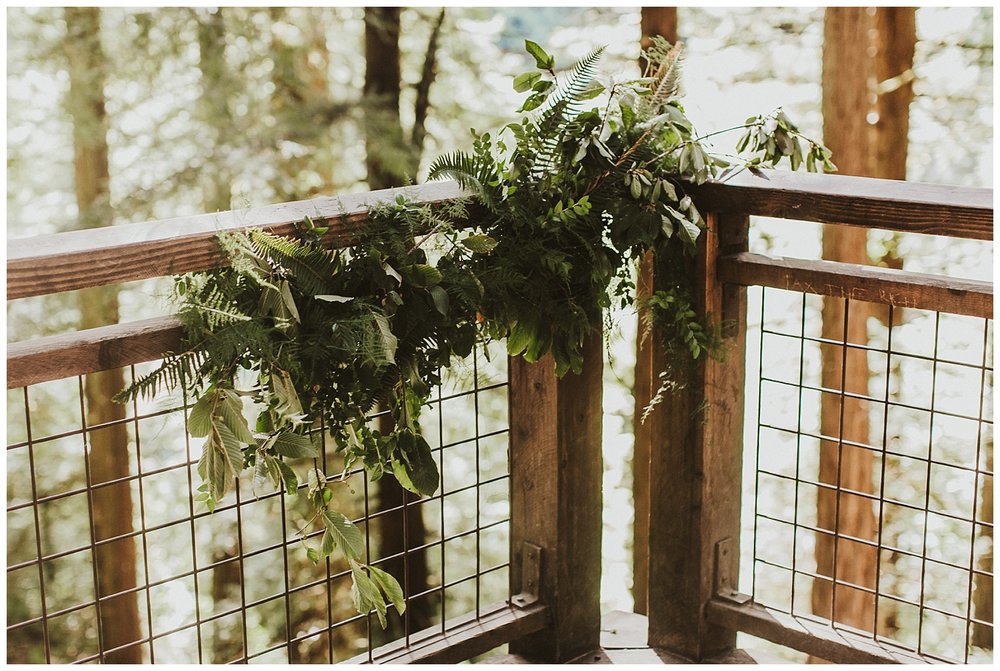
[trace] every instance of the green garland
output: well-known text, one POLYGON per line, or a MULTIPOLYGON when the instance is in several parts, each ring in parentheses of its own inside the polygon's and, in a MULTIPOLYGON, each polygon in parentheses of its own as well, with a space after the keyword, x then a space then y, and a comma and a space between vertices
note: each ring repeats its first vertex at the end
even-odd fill
MULTIPOLYGON (((182 387, 195 399, 188 418, 190 435, 206 439, 198 468, 203 480, 198 497, 211 511, 243 470, 253 469, 255 489, 268 484, 307 496, 316 512, 310 522, 323 528, 321 545, 305 550, 314 562, 340 548, 350 562, 355 606, 361 611, 375 610, 384 627, 388 601, 403 612, 403 593, 394 577, 365 562, 361 532, 335 508, 328 478, 317 466, 319 436, 325 433, 345 457, 345 473, 361 464, 373 481, 390 472, 407 490, 430 497, 438 488, 439 473, 417 419, 444 367, 471 353, 477 342, 506 338, 508 354, 535 361, 551 353, 558 375, 581 370, 581 345, 613 307, 640 307, 658 325, 677 361, 696 359, 714 347, 710 329, 694 312, 685 269, 706 224, 685 188, 735 168, 705 149, 677 98, 681 50, 654 39, 644 77, 607 86, 594 82, 600 49, 578 62, 564 77, 556 78, 554 59, 535 43, 525 42, 538 68, 513 79, 516 91, 528 93, 519 120, 494 134, 473 132, 473 152, 446 154, 432 165, 431 178, 455 178, 473 197, 432 208, 398 200, 372 210, 367 224, 348 249, 328 250, 320 243, 324 230, 306 219, 296 238, 279 238, 257 230, 220 237, 230 266, 177 279, 176 287, 185 334, 183 352, 166 356, 162 366, 119 395, 124 400, 155 393, 161 386, 182 387), (651 250, 658 270, 658 291, 637 306, 633 278, 636 262, 651 250), (392 429, 385 434, 371 427, 366 417, 379 406, 391 413, 392 429), (304 487, 288 461, 313 458, 304 487), (601 95, 605 103, 589 107, 601 95)), ((833 168, 826 148, 803 137, 781 111, 746 121, 738 150, 750 153, 740 166, 755 170, 787 158, 793 166, 833 168)), ((657 399, 672 382, 667 370, 657 399)))

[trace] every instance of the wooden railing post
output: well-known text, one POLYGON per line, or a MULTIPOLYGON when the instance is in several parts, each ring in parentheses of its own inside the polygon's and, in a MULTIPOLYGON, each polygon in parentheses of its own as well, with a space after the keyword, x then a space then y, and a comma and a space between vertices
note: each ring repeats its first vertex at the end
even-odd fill
POLYGON ((511 594, 535 592, 551 613, 549 628, 511 643, 510 652, 534 661, 555 663, 567 661, 599 648, 602 505, 602 465, 601 442, 603 350, 600 329, 584 345, 585 364, 580 375, 570 373, 560 380, 555 377, 553 361, 549 355, 533 365, 518 357, 509 361, 510 464, 511 480, 511 594), (522 580, 527 543, 541 548, 539 585, 530 585, 522 580))
MULTIPOLYGON (((705 604, 717 593, 719 579, 734 587, 738 571, 741 485, 746 311, 745 288, 721 284, 716 277, 717 256, 746 250, 748 217, 730 214, 709 216, 709 231, 702 237, 693 267, 697 308, 712 323, 721 326, 722 346, 720 359, 701 356, 686 372, 686 388, 667 394, 662 405, 648 419, 650 440, 649 585, 648 592, 649 644, 695 660, 702 660, 735 647, 735 632, 708 623, 705 604)), ((663 351, 657 347, 652 364, 653 375, 664 369, 663 351)))

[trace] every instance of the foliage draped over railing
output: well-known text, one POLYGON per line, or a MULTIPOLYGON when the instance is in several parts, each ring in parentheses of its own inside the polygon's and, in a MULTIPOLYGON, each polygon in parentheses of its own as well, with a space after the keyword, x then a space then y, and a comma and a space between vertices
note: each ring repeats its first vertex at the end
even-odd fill
MULTIPOLYGON (((532 41, 525 44, 538 69, 515 77, 514 89, 528 93, 520 119, 496 133, 474 134, 473 152, 446 155, 432 165, 431 178, 452 177, 473 194, 473 202, 454 201, 437 208, 413 205, 402 198, 373 212, 348 249, 331 251, 320 242, 325 230, 306 218, 295 238, 281 238, 258 231, 220 237, 229 266, 177 279, 175 289, 186 334, 181 352, 167 356, 161 367, 120 394, 122 400, 154 392, 161 386, 184 387, 196 400, 188 417, 191 435, 205 439, 199 472, 203 479, 199 497, 211 510, 243 469, 252 468, 256 488, 269 483, 295 492, 300 478, 282 459, 318 455, 311 435, 328 431, 345 457, 346 470, 360 462, 374 481, 389 472, 408 490, 429 496, 438 488, 438 472, 416 420, 444 366, 470 353, 477 340, 506 338, 508 354, 535 361, 551 353, 559 376, 582 369, 582 346, 611 306, 636 305, 633 275, 636 262, 651 251, 658 269, 658 289, 642 306, 650 324, 661 324, 675 367, 712 350, 712 328, 692 307, 688 261, 706 224, 686 189, 728 170, 773 166, 786 157, 793 166, 832 168, 826 148, 801 136, 782 111, 746 120, 740 146, 750 154, 737 165, 708 153, 677 98, 682 51, 657 39, 648 53, 645 77, 603 85, 595 81, 600 48, 577 63, 565 76, 556 77, 554 59, 532 41), (388 409, 394 424, 386 433, 370 426, 366 416, 379 404, 388 409)), ((332 507, 327 477, 314 466, 308 472, 306 493, 316 512, 311 521, 325 528, 320 548, 306 547, 314 562, 340 548, 351 562, 354 604, 361 610, 375 609, 384 625, 387 600, 403 611, 402 591, 393 576, 364 563, 359 529, 332 507)), ((661 393, 677 383, 667 370, 661 393)))

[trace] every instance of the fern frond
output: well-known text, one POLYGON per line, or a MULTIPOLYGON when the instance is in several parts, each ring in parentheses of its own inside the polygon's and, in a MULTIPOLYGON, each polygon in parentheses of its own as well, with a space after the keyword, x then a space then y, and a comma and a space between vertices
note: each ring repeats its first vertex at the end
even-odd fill
POLYGON ((143 398, 152 398, 163 389, 173 389, 178 388, 185 382, 190 383, 195 380, 199 379, 198 370, 206 363, 206 353, 201 350, 191 350, 179 354, 166 356, 159 367, 136 380, 130 385, 115 395, 114 400, 120 403, 130 402, 143 398))
POLYGON ((653 93, 649 98, 647 103, 650 109, 658 111, 671 99, 676 96, 679 88, 682 56, 682 47, 680 43, 672 46, 667 44, 662 53, 661 59, 657 65, 654 76, 653 93))
POLYGON ((273 264, 281 267, 294 277, 303 291, 314 295, 326 292, 328 280, 338 271, 337 254, 315 245, 308 245, 294 239, 276 236, 259 230, 252 230, 247 233, 249 241, 256 251, 273 264))
POLYGON ((470 191, 485 205, 495 211, 497 200, 494 189, 488 186, 488 182, 496 178, 495 174, 491 172, 489 165, 476 156, 462 151, 456 151, 442 155, 435 160, 430 167, 428 179, 450 178, 455 180, 461 187, 470 191))

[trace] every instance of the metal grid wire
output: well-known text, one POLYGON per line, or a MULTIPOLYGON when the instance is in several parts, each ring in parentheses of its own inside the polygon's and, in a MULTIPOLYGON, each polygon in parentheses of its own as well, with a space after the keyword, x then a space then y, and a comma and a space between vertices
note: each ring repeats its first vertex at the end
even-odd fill
POLYGON ((749 575, 755 601, 778 610, 859 632, 944 661, 975 662, 992 660, 993 321, 913 309, 902 309, 755 286, 750 291, 750 304, 759 303, 760 329, 748 337, 748 374, 759 379, 756 407, 748 397, 748 431, 756 434, 756 467, 744 471, 753 496, 749 575), (822 300, 837 301, 844 313, 843 332, 837 339, 820 336, 822 300), (821 359, 839 366, 839 382, 822 384, 821 359), (848 334, 852 320, 867 322, 868 342, 848 334), (853 388, 847 380, 862 367, 868 389, 853 388), (820 414, 823 403, 829 407, 825 422, 820 414), (854 420, 863 414, 860 428, 854 420))
MULTIPOLYGON (((358 614, 351 604, 349 567, 338 553, 314 566, 302 544, 320 545, 321 528, 299 533, 309 516, 309 503, 266 486, 256 491, 248 474, 211 514, 193 500, 200 480, 196 470, 201 445, 187 437, 185 399, 165 397, 129 407, 125 419, 88 427, 83 377, 56 381, 8 391, 7 502, 7 661, 59 663, 128 660, 154 663, 330 663, 362 656, 370 661, 376 647, 400 638, 409 643, 445 630, 446 621, 460 615, 481 616, 486 605, 503 601, 509 596, 509 488, 506 355, 496 344, 472 357, 465 370, 450 370, 420 419, 441 471, 441 487, 432 498, 406 494, 398 506, 378 508, 379 484, 370 482, 361 468, 342 480, 343 461, 326 439, 318 464, 336 493, 334 503, 363 529, 369 563, 394 572, 407 594, 407 611, 401 618, 390 605, 390 627, 383 631, 374 613, 358 614), (127 476, 94 483, 91 464, 95 432, 124 425, 129 436, 127 476), (100 501, 102 490, 132 508, 131 530, 106 537, 99 530, 108 498, 100 501), (379 531, 404 535, 400 551, 382 557, 379 531), (124 573, 123 587, 102 594, 101 578, 124 573), (128 620, 138 633, 130 639, 108 629, 128 620), (415 562, 426 567, 426 584, 412 585, 415 562), (413 537, 415 515, 425 530, 422 544, 413 537), (126 557, 134 552, 134 576, 126 557)), ((310 460, 291 465, 302 478, 310 460)), ((133 379, 147 367, 132 367, 133 379)))

